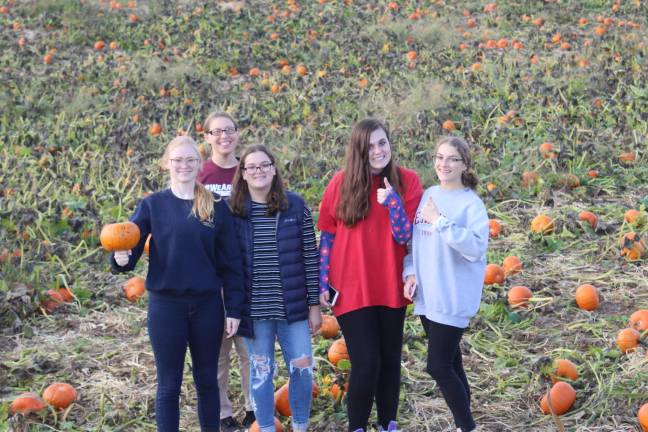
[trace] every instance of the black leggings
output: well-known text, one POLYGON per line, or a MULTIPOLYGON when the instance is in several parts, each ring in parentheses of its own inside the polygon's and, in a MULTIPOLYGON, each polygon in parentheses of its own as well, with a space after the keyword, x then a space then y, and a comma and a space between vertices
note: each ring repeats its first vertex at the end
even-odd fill
POLYGON ((470 408, 470 388, 463 368, 461 351, 459 345, 464 329, 428 320, 425 316, 421 316, 421 321, 425 330, 428 340, 427 371, 437 383, 452 414, 457 428, 461 428, 462 431, 470 431, 474 429, 475 425, 470 408))
POLYGON ((390 421, 396 419, 399 399, 401 362, 405 308, 392 308, 381 306, 372 306, 349 312, 337 317, 345 339, 352 367, 347 396, 347 413, 349 421, 349 431, 354 431, 360 428, 366 429, 373 402, 375 397, 379 424, 386 430, 390 421))

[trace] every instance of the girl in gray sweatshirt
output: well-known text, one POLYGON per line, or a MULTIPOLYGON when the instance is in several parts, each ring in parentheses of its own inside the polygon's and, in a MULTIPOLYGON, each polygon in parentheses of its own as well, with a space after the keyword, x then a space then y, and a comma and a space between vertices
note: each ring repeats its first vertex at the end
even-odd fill
POLYGON ((458 432, 472 431, 475 427, 470 408, 470 389, 464 372, 459 344, 463 333, 470 320, 478 311, 481 298, 486 262, 486 252, 489 234, 487 213, 484 204, 475 192, 478 180, 473 170, 469 146, 463 139, 456 137, 444 137, 435 146, 434 165, 440 184, 429 188, 425 191, 415 217, 410 252, 404 260, 404 296, 414 302, 414 313, 420 315, 428 340, 427 370, 437 383, 453 415, 458 432))

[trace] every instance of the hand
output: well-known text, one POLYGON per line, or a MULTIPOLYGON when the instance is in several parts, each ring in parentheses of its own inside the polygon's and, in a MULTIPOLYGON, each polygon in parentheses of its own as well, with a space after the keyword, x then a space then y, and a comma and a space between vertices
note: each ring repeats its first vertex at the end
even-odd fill
POLYGON ((328 291, 321 293, 319 299, 320 297, 320 306, 323 307, 327 308, 330 307, 330 302, 329 304, 330 296, 330 295, 328 291))
POLYGON ((379 204, 383 205, 389 195, 393 190, 393 189, 388 180, 387 177, 384 177, 384 182, 385 188, 378 188, 377 191, 377 200, 379 204))
POLYGON ((428 199, 421 209, 421 213, 423 217, 427 223, 431 224, 435 223, 440 216, 438 209, 431 196, 428 199))
POLYGON ((240 319, 227 317, 229 318, 226 318, 226 322, 225 329, 227 338, 229 338, 233 337, 236 333, 238 329, 240 323, 240 319))
POLYGON ((114 254, 114 258, 116 263, 121 267, 125 266, 127 265, 129 261, 129 257, 132 253, 130 249, 126 251, 115 251, 114 254))
POLYGON ((321 326, 322 322, 322 318, 320 309, 320 305, 314 305, 309 307, 309 312, 308 323, 311 334, 316 334, 319 330, 321 326))
POLYGON ((416 277, 414 275, 410 275, 406 278, 403 290, 403 294, 405 298, 411 301, 413 301, 414 294, 417 287, 416 277))

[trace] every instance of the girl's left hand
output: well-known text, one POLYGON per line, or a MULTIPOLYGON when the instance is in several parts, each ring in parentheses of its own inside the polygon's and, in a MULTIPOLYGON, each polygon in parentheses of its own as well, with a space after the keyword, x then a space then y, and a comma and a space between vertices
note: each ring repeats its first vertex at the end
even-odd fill
POLYGON ((319 330, 321 326, 322 322, 320 307, 319 305, 313 305, 309 307, 309 312, 308 323, 311 334, 316 334, 319 330))
POLYGON ((227 338, 229 338, 233 337, 236 333, 238 329, 240 323, 240 319, 232 318, 228 317, 227 319, 226 317, 226 325, 225 330, 227 338))

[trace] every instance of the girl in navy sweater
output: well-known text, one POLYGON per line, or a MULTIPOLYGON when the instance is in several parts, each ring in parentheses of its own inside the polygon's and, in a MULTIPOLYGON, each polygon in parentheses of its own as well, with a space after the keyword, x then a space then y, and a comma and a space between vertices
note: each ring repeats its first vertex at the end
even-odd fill
POLYGON ((226 203, 196 182, 201 160, 196 142, 191 137, 181 136, 173 139, 167 146, 160 165, 169 171, 171 187, 146 197, 139 203, 131 221, 137 224, 141 233, 140 243, 131 251, 116 251, 111 259, 115 271, 123 272, 133 270, 142 253, 147 236, 151 234, 146 288, 149 293, 148 310, 148 330, 155 358, 157 377, 157 391, 155 407, 157 428, 161 432, 175 432, 179 430, 179 398, 187 345, 191 354, 194 380, 197 388, 199 421, 203 432, 219 431, 219 394, 217 377, 220 342, 224 330, 230 338, 237 332, 244 304, 241 258, 234 230, 233 217, 226 203))
POLYGON ((278 339, 290 374, 289 393, 293 432, 306 432, 311 408, 313 359, 310 335, 317 332, 321 324, 318 285, 319 256, 316 245, 313 222, 310 211, 299 195, 284 191, 282 181, 273 156, 264 145, 251 145, 243 151, 233 182, 233 191, 230 200, 243 257, 247 309, 244 313, 239 333, 245 335, 250 361, 251 391, 252 404, 261 432, 274 432, 274 393, 273 378, 276 367, 274 356, 275 339, 278 339))

